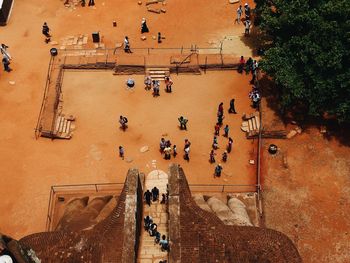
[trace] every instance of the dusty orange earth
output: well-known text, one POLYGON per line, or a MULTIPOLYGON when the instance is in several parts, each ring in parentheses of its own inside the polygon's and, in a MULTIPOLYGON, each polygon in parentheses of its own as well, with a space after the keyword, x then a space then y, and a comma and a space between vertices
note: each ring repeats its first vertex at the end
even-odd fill
MULTIPOLYGON (((0 28, 0 41, 10 46, 9 50, 14 59, 11 65, 14 71, 10 73, 0 72, 0 144, 0 191, 2 195, 0 203, 0 231, 18 238, 31 233, 44 230, 49 187, 54 184, 93 182, 122 182, 129 164, 117 158, 116 146, 122 141, 129 156, 134 160, 130 165, 146 166, 155 157, 160 168, 165 170, 167 164, 157 151, 159 137, 163 131, 154 131, 147 125, 148 132, 144 134, 134 129, 142 124, 135 119, 137 126, 122 134, 116 128, 116 118, 121 106, 114 102, 103 105, 94 112, 86 94, 80 98, 86 107, 75 108, 78 96, 65 97, 65 106, 80 116, 77 121, 77 129, 71 141, 52 141, 42 138, 35 141, 34 130, 41 102, 49 58, 49 49, 53 46, 44 44, 41 28, 44 21, 48 22, 55 42, 66 36, 100 31, 107 47, 113 48, 116 42, 122 42, 125 35, 129 36, 132 47, 159 47, 150 37, 160 31, 166 37, 161 47, 178 47, 196 44, 201 47, 218 47, 223 39, 224 52, 247 56, 251 56, 251 50, 242 43, 243 25, 233 25, 237 5, 230 5, 227 1, 197 0, 167 0, 167 13, 158 15, 147 12, 144 5, 138 6, 136 0, 96 1, 96 7, 69 9, 63 7, 63 1, 33 0, 29 1, 16 1, 9 24, 0 28), (145 42, 140 40, 140 24, 142 17, 146 18, 151 32, 145 42), (150 145, 150 151, 142 155, 139 151, 139 146, 150 145), (92 114, 96 116, 91 125, 82 120, 92 114), (112 27, 112 20, 117 20, 118 27, 112 27), (10 85, 8 81, 15 81, 15 85, 10 85), (104 113, 109 107, 112 112, 104 113), (100 130, 96 126, 106 128, 100 130)), ((305 262, 349 262, 349 218, 349 148, 334 140, 325 140, 314 128, 290 140, 276 141, 281 150, 277 156, 271 157, 265 152, 270 140, 264 142, 263 180, 265 225, 284 232, 295 242, 305 262), (286 154, 289 168, 284 167, 282 160, 286 154)), ((193 144, 190 163, 186 165, 179 154, 177 158, 185 168, 190 183, 241 183, 236 176, 227 177, 214 181, 206 156, 210 147, 211 130, 209 122, 215 120, 215 113, 218 101, 228 102, 227 93, 244 98, 248 79, 227 72, 175 78, 174 94, 163 94, 157 100, 159 109, 172 106, 164 103, 171 98, 182 95, 178 91, 186 89, 188 80, 196 86, 190 89, 191 96, 200 96, 197 90, 204 81, 220 87, 220 93, 211 94, 215 90, 206 86, 204 101, 198 101, 195 106, 187 106, 188 100, 181 101, 182 105, 197 111, 185 113, 190 119, 188 135, 193 144), (210 102, 203 112, 198 110, 199 105, 210 102), (195 124, 202 128, 192 129, 195 124), (191 82, 197 78, 204 78, 198 81, 191 82), (203 137, 197 139, 197 132, 203 137), (204 139, 205 143, 198 142, 204 139)), ((97 73, 106 75, 114 82, 105 88, 118 99, 120 94, 125 100, 144 101, 153 106, 154 99, 139 86, 133 94, 121 89, 124 78, 112 76, 108 73, 97 73)), ((250 142, 241 140, 242 153, 229 160, 230 171, 244 170, 247 156, 251 148, 250 142)), ((171 140, 182 146, 183 133, 176 129, 177 122, 171 117, 161 121, 172 125, 164 125, 171 140)), ((268 107, 264 107, 265 125, 275 128, 281 122, 268 107)), ((65 80, 71 79, 67 94, 74 93, 73 86, 79 86, 78 80, 70 72, 65 80)), ((127 110, 132 120, 144 107, 138 102, 140 108, 127 110)), ((230 124, 236 127, 238 141, 239 117, 231 117, 230 124)), ((247 107, 248 100, 238 100, 237 108, 247 107)), ((114 100, 99 93, 96 100, 114 100)), ((89 81, 90 76, 78 77, 83 81, 89 81)), ((245 174, 242 179, 249 179, 251 175, 245 174)), ((90 92, 96 92, 96 87, 92 86, 90 92)), ((91 38, 88 46, 92 47, 91 38)))
MULTIPOLYGON (((155 101, 160 103, 155 106, 154 99, 139 86, 133 94, 123 92, 124 78, 113 77, 110 72, 106 73, 113 82, 107 88, 111 92, 121 92, 115 94, 115 99, 101 93, 99 106, 83 101, 89 97, 79 95, 86 112, 77 112, 83 121, 92 115, 99 119, 92 119, 92 124, 81 122, 78 116, 76 134, 71 141, 54 141, 43 139, 35 140, 34 131, 41 103, 49 59, 49 49, 53 46, 45 44, 41 29, 44 20, 49 24, 54 42, 71 35, 84 34, 100 31, 106 46, 113 48, 117 42, 122 42, 125 35, 129 36, 132 47, 159 47, 159 45, 150 37, 160 31, 166 38, 160 47, 188 47, 193 43, 201 47, 211 47, 216 45, 227 36, 236 36, 233 41, 240 42, 243 26, 233 25, 234 11, 237 7, 226 2, 216 3, 207 0, 181 1, 167 1, 167 13, 159 15, 147 12, 145 5, 138 6, 137 1, 96 1, 96 6, 92 8, 79 6, 75 9, 65 8, 62 1, 50 1, 34 0, 30 2, 15 1, 9 25, 0 28, 1 42, 6 43, 13 58, 11 65, 13 69, 12 73, 0 72, 1 131, 0 142, 0 188, 3 198, 0 203, 2 214, 0 218, 0 231, 18 238, 27 234, 44 230, 50 185, 104 182, 123 182, 127 168, 131 165, 139 165, 145 170, 153 159, 158 159, 159 167, 165 170, 168 162, 163 162, 157 150, 161 133, 169 133, 169 139, 178 144, 179 154, 177 160, 181 159, 183 140, 187 136, 192 141, 191 160, 189 164, 180 161, 188 171, 191 166, 192 175, 189 181, 193 183, 239 183, 246 184, 252 181, 253 174, 245 173, 251 147, 250 142, 237 138, 237 152, 240 141, 243 154, 237 153, 232 160, 232 168, 228 173, 233 176, 214 181, 212 174, 213 168, 207 161, 211 143, 217 105, 220 101, 224 101, 227 107, 230 97, 236 93, 244 99, 237 100, 237 108, 248 106, 247 94, 248 90, 248 77, 240 78, 232 72, 214 74, 209 73, 196 83, 189 83, 196 77, 180 78, 174 77, 176 91, 170 96, 163 95, 155 101), (116 126, 120 110, 118 102, 118 94, 124 95, 125 103, 130 99, 140 106, 138 113, 131 108, 125 113, 136 126, 130 125, 130 129, 124 134, 120 134, 116 126), (178 131, 176 119, 179 109, 172 111, 173 97, 181 97, 180 91, 187 88, 189 96, 176 103, 180 106, 188 107, 184 113, 189 119, 189 130, 187 135, 178 131), (150 125, 143 124, 133 116, 146 114, 144 107, 148 105, 162 113, 156 126, 163 127, 158 131, 150 125), (120 143, 125 146, 127 155, 134 159, 133 163, 122 162, 117 156, 117 147, 120 143), (140 23, 144 16, 147 20, 150 32, 146 41, 140 41, 140 23), (139 153, 139 148, 147 144, 151 150, 144 154, 139 153), (242 180, 234 176, 236 170, 242 170, 242 180), (189 98, 197 97, 196 106, 191 105, 189 98), (163 114, 166 107, 172 112, 168 118, 163 114), (206 98, 199 95, 204 91, 208 92, 206 98), (241 163, 238 169, 234 167, 233 162, 241 163), (112 20, 117 20, 117 27, 112 26, 112 20), (204 106, 200 112, 196 110, 199 105, 204 106), (113 112, 106 112, 108 107, 113 108, 113 112), (211 83, 203 89, 204 82, 211 83), (11 85, 8 81, 15 81, 15 85, 11 85), (107 98, 109 105, 103 102, 107 98), (99 107, 102 111, 93 111, 99 107)), ((243 136, 239 130, 239 116, 230 118, 231 131, 243 136)), ((251 51, 242 44, 237 46, 237 56, 244 51, 247 56, 251 51)), ((68 96, 66 101, 68 108, 71 98, 72 108, 79 96, 68 96)), ((98 78, 97 82, 104 87, 109 81, 98 78)), ((72 80, 72 85, 77 84, 74 76, 67 74, 72 80)), ((89 77, 82 77, 81 81, 89 81, 89 77)), ((93 47, 90 37, 88 47, 93 47)), ((219 143, 223 143, 223 139, 219 138, 219 143)), ((137 76, 137 83, 142 81, 137 76)))
MULTIPOLYGON (((337 262, 345 263, 350 261, 350 220, 348 215, 350 211, 350 148, 336 137, 326 139, 320 132, 319 127, 306 128, 301 134, 287 140, 264 140, 263 152, 264 156, 262 165, 263 169, 263 176, 262 180, 264 204, 265 226, 278 230, 288 235, 296 245, 302 257, 305 262, 337 262), (271 142, 279 146, 279 151, 275 156, 268 154, 267 149, 271 142)), ((284 126, 281 121, 264 102, 263 112, 265 129, 270 130, 284 128, 288 130, 295 129, 295 125, 284 126)))

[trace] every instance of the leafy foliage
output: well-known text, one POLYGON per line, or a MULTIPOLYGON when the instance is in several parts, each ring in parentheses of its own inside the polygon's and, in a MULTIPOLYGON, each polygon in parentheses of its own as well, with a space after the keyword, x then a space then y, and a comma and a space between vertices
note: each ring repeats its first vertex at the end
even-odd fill
POLYGON ((274 78, 281 95, 281 104, 286 109, 291 109, 296 105, 301 104, 307 108, 307 115, 319 116, 325 113, 336 116, 339 121, 350 122, 350 0, 256 0, 256 12, 260 28, 265 32, 272 41, 264 56, 260 65, 266 73, 274 78))

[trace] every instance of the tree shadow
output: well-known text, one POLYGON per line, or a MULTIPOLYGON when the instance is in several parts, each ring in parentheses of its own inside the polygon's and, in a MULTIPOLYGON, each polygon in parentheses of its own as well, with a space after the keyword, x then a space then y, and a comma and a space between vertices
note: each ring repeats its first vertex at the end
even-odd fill
POLYGON ((261 95, 265 98, 267 107, 274 112, 274 113, 283 123, 285 125, 292 123, 295 123, 301 127, 305 130, 313 128, 318 128, 323 137, 329 141, 333 140, 337 140, 341 145, 350 147, 350 123, 339 123, 336 118, 332 117, 327 117, 319 116, 321 117, 308 116, 304 113, 308 110, 300 105, 293 106, 292 110, 285 111, 282 106, 280 102, 280 94, 279 90, 273 80, 265 75, 259 80, 259 84, 261 95))

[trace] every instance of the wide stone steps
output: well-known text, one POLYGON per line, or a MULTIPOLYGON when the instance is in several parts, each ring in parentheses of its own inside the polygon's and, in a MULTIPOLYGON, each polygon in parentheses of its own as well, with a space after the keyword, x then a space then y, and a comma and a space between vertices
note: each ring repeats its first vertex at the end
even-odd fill
MULTIPOLYGON (((153 218, 153 222, 157 224, 157 229, 161 236, 164 235, 168 238, 168 219, 167 204, 160 204, 161 197, 163 193, 166 193, 167 189, 168 179, 168 175, 161 171, 154 171, 147 175, 146 177, 144 189, 146 191, 147 189, 151 190, 155 186, 159 189, 160 195, 160 200, 151 203, 151 207, 144 203, 143 212, 143 217, 148 215, 153 218)), ((142 229, 141 233, 139 249, 139 253, 137 263, 158 263, 162 260, 166 260, 168 256, 168 251, 161 251, 160 245, 155 243, 155 237, 151 237, 148 232, 142 229)))
POLYGON ((57 138, 67 139, 71 139, 72 135, 72 131, 75 127, 73 123, 74 119, 71 115, 69 118, 67 118, 63 115, 59 115, 56 120, 56 121, 54 129, 54 136, 57 138))
POLYGON ((165 80, 165 76, 166 77, 170 76, 170 72, 169 68, 147 68, 146 71, 146 75, 147 75, 151 76, 153 80, 165 80))

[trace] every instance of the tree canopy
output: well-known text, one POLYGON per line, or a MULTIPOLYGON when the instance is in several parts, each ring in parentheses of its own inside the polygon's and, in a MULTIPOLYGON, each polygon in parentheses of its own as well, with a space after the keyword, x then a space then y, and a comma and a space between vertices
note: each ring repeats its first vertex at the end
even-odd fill
POLYGON ((339 121, 350 122, 350 116, 350 0, 255 0, 257 20, 259 27, 268 37, 271 41, 260 63, 262 69, 275 80, 281 96, 281 104, 285 110, 291 109, 296 105, 303 105, 307 110, 306 115, 320 116, 326 113, 336 116, 339 121))

